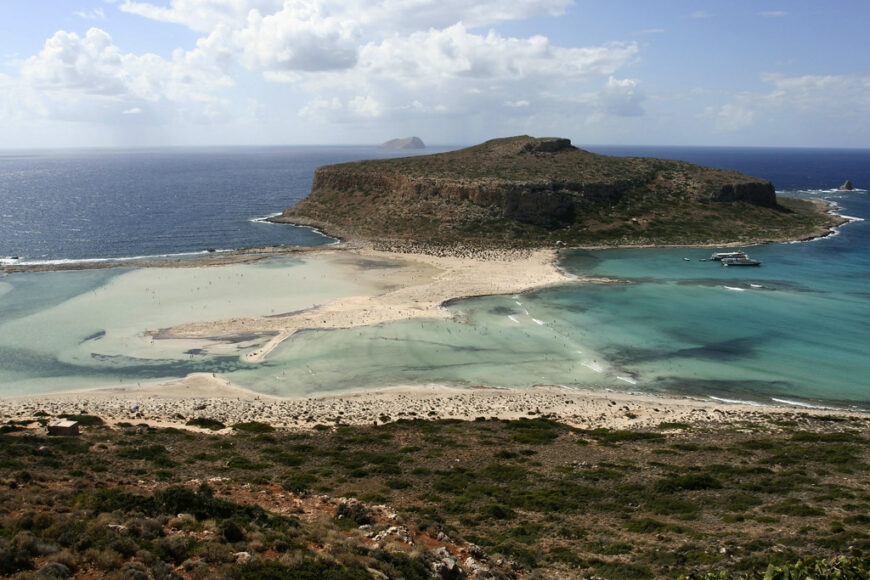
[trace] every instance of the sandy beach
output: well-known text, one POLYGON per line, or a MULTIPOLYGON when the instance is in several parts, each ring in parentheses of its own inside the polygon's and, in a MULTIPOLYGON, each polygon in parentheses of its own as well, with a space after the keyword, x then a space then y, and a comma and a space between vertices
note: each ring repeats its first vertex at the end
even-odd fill
POLYGON ((318 425, 369 425, 404 419, 448 419, 473 420, 480 417, 510 419, 547 416, 579 428, 642 429, 657 428, 663 423, 687 423, 696 426, 712 423, 729 423, 738 428, 743 421, 778 420, 806 421, 810 417, 847 416, 870 424, 870 415, 857 412, 789 407, 763 407, 698 399, 635 393, 571 389, 553 386, 535 386, 528 389, 501 389, 482 387, 463 389, 439 385, 404 386, 303 398, 280 398, 267 396, 238 387, 219 375, 193 374, 182 380, 16 398, 0 399, 0 419, 21 421, 45 416, 56 417, 62 414, 90 414, 99 416, 111 425, 122 422, 163 427, 187 427, 185 422, 197 417, 216 419, 228 426, 238 422, 259 421, 280 428, 306 430, 318 425))

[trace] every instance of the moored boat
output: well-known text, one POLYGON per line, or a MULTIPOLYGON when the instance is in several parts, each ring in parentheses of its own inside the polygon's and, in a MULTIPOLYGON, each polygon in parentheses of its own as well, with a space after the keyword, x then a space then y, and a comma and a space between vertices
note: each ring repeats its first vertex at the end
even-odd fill
POLYGON ((721 261, 724 259, 738 259, 748 257, 743 251, 734 251, 730 252, 720 252, 712 254, 710 259, 714 261, 721 261))
POLYGON ((763 263, 759 260, 753 259, 746 255, 742 256, 744 257, 724 258, 720 260, 724 266, 759 266, 763 263))

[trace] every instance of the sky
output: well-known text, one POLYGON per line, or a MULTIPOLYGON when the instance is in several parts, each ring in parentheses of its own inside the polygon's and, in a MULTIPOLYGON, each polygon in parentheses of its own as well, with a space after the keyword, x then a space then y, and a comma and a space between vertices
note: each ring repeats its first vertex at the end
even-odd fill
POLYGON ((870 147, 870 51, 867 46, 870 5, 866 0, 606 0, 0 0, 0 149, 151 146, 377 144, 393 138, 416 136, 433 145, 469 145, 491 138, 522 134, 570 138, 575 144, 711 146, 870 147))

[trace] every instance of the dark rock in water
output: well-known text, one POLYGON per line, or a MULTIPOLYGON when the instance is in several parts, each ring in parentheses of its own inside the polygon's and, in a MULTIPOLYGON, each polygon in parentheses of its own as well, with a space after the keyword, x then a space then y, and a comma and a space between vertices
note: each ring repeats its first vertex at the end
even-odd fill
POLYGON ((851 181, 847 179, 844 183, 844 184, 839 187, 838 190, 845 191, 851 191, 855 188, 854 187, 851 181))
POLYGON ((393 139, 382 144, 380 148, 389 149, 424 149, 425 145, 421 139, 415 136, 402 139, 393 139))

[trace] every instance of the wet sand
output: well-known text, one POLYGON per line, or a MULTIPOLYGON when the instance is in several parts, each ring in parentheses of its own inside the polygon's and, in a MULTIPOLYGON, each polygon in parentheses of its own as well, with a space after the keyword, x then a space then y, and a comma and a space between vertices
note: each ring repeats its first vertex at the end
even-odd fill
POLYGON ((437 255, 380 251, 365 247, 318 250, 319 255, 335 254, 348 265, 367 268, 367 273, 382 271, 382 292, 372 295, 339 298, 303 311, 272 316, 189 323, 161 331, 158 338, 217 338, 242 334, 273 334, 273 338, 257 350, 246 355, 247 362, 261 362, 279 344, 298 330, 348 328, 419 318, 448 318, 452 315, 442 305, 454 299, 488 295, 521 293, 533 289, 576 281, 556 266, 556 250, 500 251, 462 255, 437 255))

